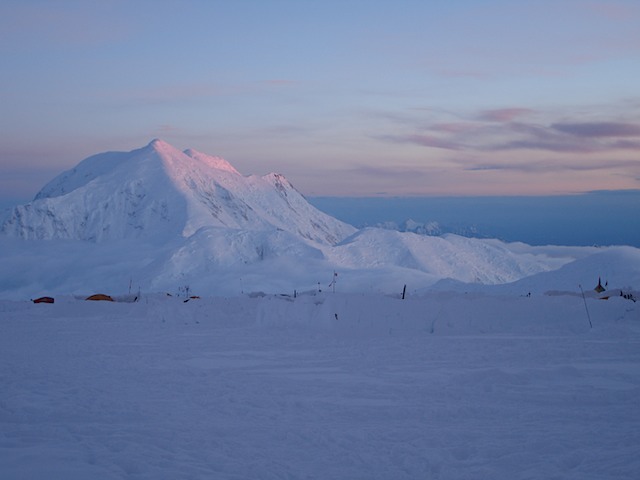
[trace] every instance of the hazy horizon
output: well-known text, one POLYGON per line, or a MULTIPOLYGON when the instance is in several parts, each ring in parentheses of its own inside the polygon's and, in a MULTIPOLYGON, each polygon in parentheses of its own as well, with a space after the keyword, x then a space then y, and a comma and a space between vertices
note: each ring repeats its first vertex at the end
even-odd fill
POLYGON ((403 222, 410 220, 424 224, 436 222, 440 228, 439 233, 452 233, 483 238, 495 238, 509 242, 522 242, 534 245, 565 245, 582 246, 605 245, 628 245, 640 247, 640 217, 636 213, 640 207, 640 189, 619 191, 599 191, 570 195, 538 196, 507 196, 425 197, 360 198, 354 197, 307 197, 311 203, 325 212, 357 227, 378 226, 387 222, 395 223, 401 230, 403 222))

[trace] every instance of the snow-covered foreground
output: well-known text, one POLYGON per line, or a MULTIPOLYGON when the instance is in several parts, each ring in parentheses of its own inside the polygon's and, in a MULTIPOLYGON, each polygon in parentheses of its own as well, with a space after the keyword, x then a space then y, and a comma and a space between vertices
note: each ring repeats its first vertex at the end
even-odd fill
POLYGON ((608 301, 586 298, 592 329, 581 295, 510 294, 497 292, 433 292, 403 300, 381 295, 327 293, 289 297, 280 296, 183 299, 158 295, 144 296, 136 303, 89 302, 69 297, 57 298, 54 305, 0 300, 0 479, 462 479, 636 479, 640 471, 640 304, 614 295, 608 301))

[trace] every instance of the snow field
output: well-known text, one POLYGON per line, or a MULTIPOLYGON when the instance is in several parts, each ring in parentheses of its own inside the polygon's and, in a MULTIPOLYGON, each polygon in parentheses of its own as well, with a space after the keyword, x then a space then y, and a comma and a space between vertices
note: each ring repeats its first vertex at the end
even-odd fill
POLYGON ((138 303, 87 302, 68 297, 57 298, 53 306, 0 300, 0 476, 4 479, 94 478, 109 479, 282 479, 549 478, 578 479, 635 478, 640 468, 640 413, 640 304, 619 298, 586 300, 594 326, 590 329, 581 296, 524 296, 440 291, 403 300, 385 295, 325 293, 317 295, 215 297, 189 300, 161 295, 143 295, 138 303))

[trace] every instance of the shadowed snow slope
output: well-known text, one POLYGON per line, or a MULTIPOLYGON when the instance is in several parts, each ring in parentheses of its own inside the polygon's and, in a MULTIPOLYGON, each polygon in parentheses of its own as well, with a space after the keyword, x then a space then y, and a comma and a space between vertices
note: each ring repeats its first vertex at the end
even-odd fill
POLYGON ((316 210, 282 175, 270 174, 263 177, 241 175, 225 160, 191 150, 183 152, 160 140, 155 140, 145 147, 131 152, 110 152, 89 157, 71 170, 61 174, 42 189, 31 203, 14 208, 2 226, 2 231, 6 234, 27 239, 78 239, 98 242, 131 238, 141 238, 162 242, 179 235, 188 237, 202 227, 220 227, 251 230, 281 229, 313 242, 333 244, 354 232, 354 228, 316 210))

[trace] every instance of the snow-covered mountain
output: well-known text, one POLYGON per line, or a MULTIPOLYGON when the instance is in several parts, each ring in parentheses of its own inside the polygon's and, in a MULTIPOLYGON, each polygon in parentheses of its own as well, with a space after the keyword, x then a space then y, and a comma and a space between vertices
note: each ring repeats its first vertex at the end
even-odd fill
POLYGON ((317 210, 281 175, 273 173, 265 176, 243 176, 226 160, 189 149, 183 152, 157 138, 143 148, 128 152, 110 152, 91 156, 46 184, 31 203, 15 207, 1 226, 2 233, 26 239, 72 239, 98 242, 136 238, 163 242, 176 236, 189 237, 203 227, 219 227, 243 230, 284 230, 301 238, 322 244, 334 244, 356 231, 352 227, 317 210))
POLYGON ((377 228, 356 229, 314 208, 282 175, 244 176, 225 160, 192 150, 180 151, 159 139, 131 152, 107 152, 90 157, 46 184, 31 203, 14 208, 0 226, 0 297, 104 291, 118 294, 133 287, 148 292, 175 292, 177 288, 188 286, 202 295, 235 295, 244 292, 288 293, 336 288, 341 292, 400 292, 406 284, 412 293, 422 292, 438 284, 438 288, 459 288, 461 283, 479 285, 512 284, 515 289, 529 292, 535 289, 522 279, 550 271, 548 285, 558 290, 593 284, 599 275, 605 275, 618 287, 635 285, 634 277, 614 275, 609 266, 625 264, 640 271, 638 250, 609 249, 608 257, 597 257, 603 250, 591 247, 533 247, 523 244, 509 244, 495 240, 467 238, 451 234, 428 236, 377 228), (571 263, 583 259, 579 275, 570 268, 571 263))

